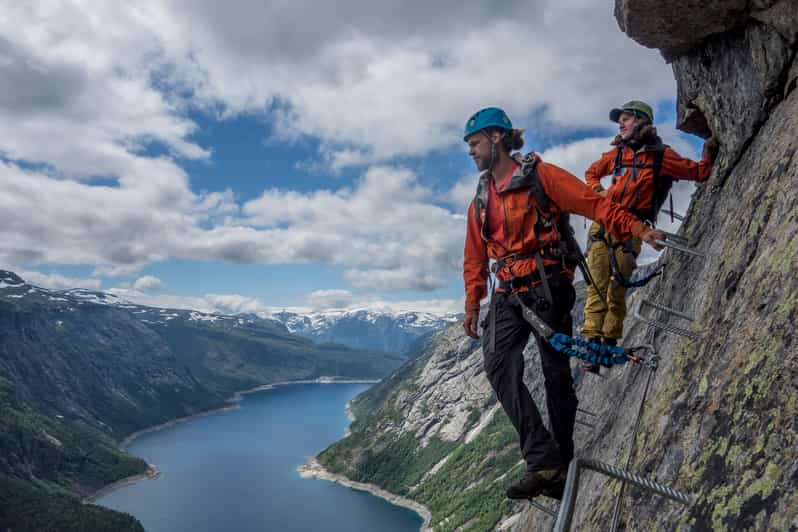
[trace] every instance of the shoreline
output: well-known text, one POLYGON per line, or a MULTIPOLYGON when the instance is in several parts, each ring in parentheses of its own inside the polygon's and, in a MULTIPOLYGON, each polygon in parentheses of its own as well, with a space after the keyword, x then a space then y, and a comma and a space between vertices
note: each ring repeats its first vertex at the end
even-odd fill
MULTIPOLYGON (((230 405, 199 412, 191 415, 173 419, 166 422, 133 432, 121 441, 118 448, 125 452, 131 443, 143 435, 163 430, 188 421, 199 418, 239 409, 240 403, 246 395, 269 390, 282 386, 301 384, 374 384, 381 381, 377 379, 354 379, 322 376, 315 379, 304 379, 292 381, 281 381, 273 383, 260 385, 244 390, 235 392, 231 397, 225 400, 230 405)), ((160 470, 154 464, 148 464, 147 470, 143 473, 123 478, 113 482, 82 498, 82 502, 94 504, 97 499, 110 493, 120 488, 128 486, 143 480, 153 480, 159 478, 161 474, 160 470)))
POLYGON ((162 474, 156 465, 148 464, 148 468, 144 473, 123 478, 105 486, 90 495, 83 498, 81 503, 88 504, 94 504, 95 500, 123 487, 134 484, 143 480, 153 480, 158 478, 162 474))
POLYGON ((432 528, 430 527, 432 518, 431 513, 424 505, 415 501, 400 496, 387 491, 373 484, 364 483, 353 481, 342 475, 331 473, 323 466, 318 461, 315 457, 309 457, 307 463, 298 467, 298 473, 303 478, 313 478, 333 482, 355 490, 364 491, 383 499, 392 504, 412 510, 420 516, 423 522, 419 532, 431 532, 432 528))

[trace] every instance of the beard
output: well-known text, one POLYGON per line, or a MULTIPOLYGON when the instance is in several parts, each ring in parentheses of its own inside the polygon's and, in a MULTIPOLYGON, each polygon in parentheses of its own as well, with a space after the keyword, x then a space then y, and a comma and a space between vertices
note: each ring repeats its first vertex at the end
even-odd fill
POLYGON ((477 168, 478 171, 483 172, 489 169, 489 157, 480 157, 475 159, 475 164, 477 168))

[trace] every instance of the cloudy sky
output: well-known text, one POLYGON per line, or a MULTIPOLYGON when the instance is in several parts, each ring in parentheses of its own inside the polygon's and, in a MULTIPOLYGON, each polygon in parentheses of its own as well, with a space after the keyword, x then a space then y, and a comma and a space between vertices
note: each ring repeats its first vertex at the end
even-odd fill
MULTIPOLYGON (((607 147, 615 129, 607 119, 608 109, 634 97, 652 102, 663 139, 685 155, 696 156, 697 141, 674 130, 675 81, 659 54, 635 44, 617 29, 610 0, 473 1, 397 2, 380 0, 280 1, 141 0, 136 2, 20 2, 0 0, 0 265, 41 286, 104 289, 146 302, 234 312, 284 307, 326 308, 365 304, 431 310, 461 310, 464 212, 475 185, 476 172, 466 154, 461 132, 468 115, 485 106, 502 106, 526 133, 527 146, 579 176, 607 147)), ((679 185, 676 198, 681 206, 688 202, 691 188, 679 185)))

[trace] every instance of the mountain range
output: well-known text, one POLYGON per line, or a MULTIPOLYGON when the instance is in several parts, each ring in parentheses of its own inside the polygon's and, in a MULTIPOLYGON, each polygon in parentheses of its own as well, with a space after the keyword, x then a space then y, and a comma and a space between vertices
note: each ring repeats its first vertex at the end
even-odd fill
POLYGON ((318 343, 291 333, 281 322, 269 319, 209 314, 187 310, 154 308, 134 304, 102 292, 83 290, 50 290, 28 284, 14 272, 0 271, 0 530, 37 530, 48 525, 53 530, 88 530, 114 522, 117 530, 140 530, 137 522, 96 506, 80 504, 79 499, 123 477, 147 473, 146 463, 117 449, 124 438, 135 431, 215 408, 230 406, 229 398, 239 391, 276 382, 330 378, 377 380, 405 361, 402 355, 374 350, 355 349, 336 343, 318 343))
POLYGON ((273 318, 286 326, 287 330, 294 334, 320 342, 335 342, 355 348, 378 350, 395 353, 405 353, 412 349, 424 337, 459 320, 461 315, 453 314, 435 314, 427 312, 378 310, 362 308, 360 309, 330 310, 306 313, 283 311, 262 316, 273 318))

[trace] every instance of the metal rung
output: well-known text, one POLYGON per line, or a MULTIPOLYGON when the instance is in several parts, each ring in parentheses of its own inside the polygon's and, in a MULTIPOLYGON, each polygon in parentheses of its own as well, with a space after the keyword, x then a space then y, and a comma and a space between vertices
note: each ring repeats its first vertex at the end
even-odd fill
POLYGON ((658 310, 674 315, 689 321, 695 321, 694 317, 658 303, 645 299, 641 299, 640 305, 641 309, 643 305, 647 305, 658 310))
POLYGON ((595 429, 595 425, 588 422, 581 420, 577 419, 576 418, 575 423, 588 427, 592 429, 595 429))
POLYGON ((557 511, 551 509, 535 501, 530 499, 530 505, 547 514, 556 519, 557 517, 557 511))
POLYGON ((602 462, 584 458, 576 458, 570 462, 564 493, 555 524, 552 530, 556 532, 562 532, 569 531, 579 486, 579 478, 582 469, 588 469, 622 481, 686 505, 692 505, 693 496, 689 494, 675 490, 670 487, 602 462))
POLYGON ((684 246, 689 246, 689 239, 685 236, 674 233, 666 232, 667 231, 662 231, 666 236, 668 241, 672 243, 684 246))
POLYGON ((577 412, 582 413, 589 416, 594 417, 598 416, 598 414, 597 414, 581 408, 577 408, 577 412))
POLYGON ((667 215, 671 216, 674 219, 680 221, 684 221, 685 217, 685 216, 670 210, 663 210, 662 212, 667 215))
POLYGON ((675 243, 671 243, 664 241, 657 240, 656 243, 664 247, 673 249, 696 257, 705 258, 706 254, 675 243))
POLYGON ((671 333, 689 338, 695 341, 700 339, 700 335, 689 330, 646 317, 641 314, 641 308, 644 303, 664 311, 692 321, 693 318, 672 309, 657 304, 653 304, 649 301, 645 300, 641 300, 634 306, 634 317, 644 323, 651 326, 671 333))

